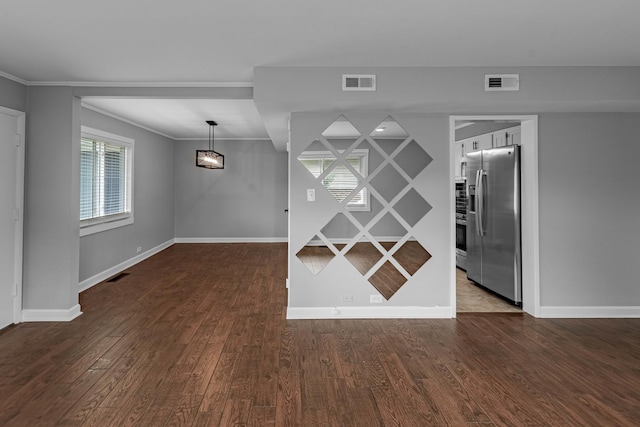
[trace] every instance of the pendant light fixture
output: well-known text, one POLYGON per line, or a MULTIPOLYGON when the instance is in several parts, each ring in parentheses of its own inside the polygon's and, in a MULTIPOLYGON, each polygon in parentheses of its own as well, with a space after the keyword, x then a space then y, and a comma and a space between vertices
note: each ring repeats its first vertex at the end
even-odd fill
POLYGON ((215 121, 207 120, 206 122, 209 126, 209 150, 196 150, 196 166, 211 169, 224 169, 224 156, 214 150, 214 127, 218 125, 215 121))

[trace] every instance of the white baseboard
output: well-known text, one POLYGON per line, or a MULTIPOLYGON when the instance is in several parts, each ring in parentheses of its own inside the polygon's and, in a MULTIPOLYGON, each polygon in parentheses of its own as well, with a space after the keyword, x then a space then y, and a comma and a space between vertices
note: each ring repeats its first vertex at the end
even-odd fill
MULTIPOLYGON (((379 242, 398 242, 405 236, 374 236, 375 240, 379 242)), ((328 240, 333 244, 342 244, 346 245, 352 242, 352 239, 346 238, 332 238, 328 240)), ((320 239, 312 239, 304 246, 323 246, 326 244, 320 239)), ((369 238, 365 236, 361 236, 359 240, 361 242, 369 242, 369 238)), ((411 238, 406 241, 417 241, 413 238, 411 238)))
POLYGON ((76 303, 76 305, 67 310, 63 309, 22 309, 22 322, 69 322, 82 314, 80 305, 76 303))
POLYGON ((379 307, 356 307, 343 306, 339 307, 287 307, 287 319, 368 319, 391 318, 451 318, 452 311, 450 306, 442 307, 397 306, 379 307))
POLYGON ((108 269, 91 277, 86 279, 79 283, 79 293, 92 287, 138 263, 158 253, 174 244, 174 239, 171 239, 130 259, 108 269))
POLYGON ((543 318, 640 318, 640 306, 540 306, 540 317, 543 318))
POLYGON ((174 239, 175 243, 284 243, 288 242, 288 237, 255 237, 241 238, 223 237, 219 238, 209 237, 178 237, 174 239))

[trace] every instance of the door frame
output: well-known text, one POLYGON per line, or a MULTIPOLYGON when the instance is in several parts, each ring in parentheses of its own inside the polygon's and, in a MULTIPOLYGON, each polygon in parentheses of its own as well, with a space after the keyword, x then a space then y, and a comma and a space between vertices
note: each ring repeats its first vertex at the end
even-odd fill
POLYGON ((23 309, 22 305, 23 289, 23 241, 24 219, 24 201, 25 169, 25 139, 26 113, 24 112, 0 106, 0 113, 15 117, 17 121, 17 126, 16 133, 19 143, 16 156, 16 193, 15 206, 18 214, 15 222, 14 265, 14 278, 15 282, 14 309, 13 315, 14 323, 21 323, 23 318, 22 314, 23 309))
MULTIPOLYGON (((450 230, 451 248, 455 248, 455 198, 453 192, 455 184, 455 122, 459 120, 476 121, 480 120, 489 121, 521 121, 521 195, 522 271, 522 305, 523 311, 535 317, 540 317, 539 224, 538 160, 538 115, 450 115, 449 120, 449 136, 450 176, 449 183, 450 193, 450 230)), ((456 271, 455 250, 451 249, 450 254, 450 281, 452 318, 456 318, 456 271)))

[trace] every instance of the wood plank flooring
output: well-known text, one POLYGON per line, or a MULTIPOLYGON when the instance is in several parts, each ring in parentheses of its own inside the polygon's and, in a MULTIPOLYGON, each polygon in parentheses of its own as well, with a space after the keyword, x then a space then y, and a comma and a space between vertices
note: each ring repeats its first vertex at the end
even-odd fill
POLYGON ((391 426, 638 426, 640 415, 640 319, 536 319, 526 315, 460 314, 457 319, 417 320, 286 320, 286 244, 177 244, 128 270, 128 275, 115 282, 101 284, 81 293, 82 316, 69 323, 25 323, 0 331, 0 426, 391 426))

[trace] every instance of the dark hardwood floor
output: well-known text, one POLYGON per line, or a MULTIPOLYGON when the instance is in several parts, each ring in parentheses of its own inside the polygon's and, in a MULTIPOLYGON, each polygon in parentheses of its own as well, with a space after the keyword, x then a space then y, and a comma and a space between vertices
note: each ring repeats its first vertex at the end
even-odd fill
POLYGON ((133 267, 118 281, 100 284, 80 294, 83 315, 70 323, 25 323, 0 331, 0 426, 404 426, 638 426, 640 421, 640 319, 539 320, 526 315, 462 314, 456 319, 420 320, 286 320, 286 244, 178 244, 133 267))

